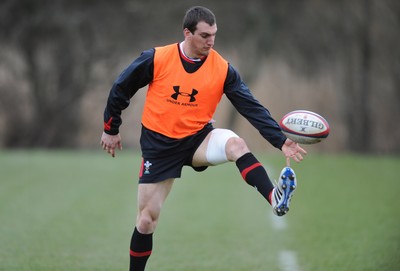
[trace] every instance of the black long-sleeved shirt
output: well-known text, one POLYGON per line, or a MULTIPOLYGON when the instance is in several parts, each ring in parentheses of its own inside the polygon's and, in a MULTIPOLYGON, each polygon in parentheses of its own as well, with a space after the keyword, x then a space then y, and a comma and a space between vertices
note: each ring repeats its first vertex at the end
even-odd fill
MULTIPOLYGON (((119 127, 122 123, 121 116, 121 111, 128 107, 131 99, 139 89, 147 85, 153 80, 154 60, 155 49, 146 50, 124 70, 116 80, 111 88, 104 114, 104 131, 109 134, 113 135, 119 133, 119 127)), ((229 63, 226 79, 224 85, 224 93, 239 113, 243 116, 259 131, 261 135, 277 148, 281 149, 286 137, 282 132, 276 121, 271 117, 270 112, 255 99, 246 85, 241 79, 239 74, 229 63)), ((205 59, 201 61, 188 61, 181 55, 182 64, 187 72, 195 72, 204 63, 205 59)), ((177 44, 177 50, 179 50, 179 44, 177 44)))

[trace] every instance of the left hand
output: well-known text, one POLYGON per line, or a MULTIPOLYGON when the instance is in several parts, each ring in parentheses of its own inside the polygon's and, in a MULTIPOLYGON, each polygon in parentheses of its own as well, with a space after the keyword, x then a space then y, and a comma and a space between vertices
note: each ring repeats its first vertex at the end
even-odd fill
POLYGON ((290 161, 291 157, 295 162, 300 163, 303 159, 303 155, 305 155, 307 154, 306 150, 305 150, 298 145, 299 144, 295 142, 288 138, 287 138, 285 142, 282 147, 282 151, 284 154, 286 158, 287 167, 288 165, 290 168, 290 161))

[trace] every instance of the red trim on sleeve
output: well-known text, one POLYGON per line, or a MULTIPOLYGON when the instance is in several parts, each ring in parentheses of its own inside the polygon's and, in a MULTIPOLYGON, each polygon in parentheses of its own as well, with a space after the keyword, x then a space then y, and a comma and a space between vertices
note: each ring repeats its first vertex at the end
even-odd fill
POLYGON ((111 126, 112 120, 113 119, 111 116, 107 122, 104 122, 104 129, 105 131, 109 131, 111 130, 111 126))

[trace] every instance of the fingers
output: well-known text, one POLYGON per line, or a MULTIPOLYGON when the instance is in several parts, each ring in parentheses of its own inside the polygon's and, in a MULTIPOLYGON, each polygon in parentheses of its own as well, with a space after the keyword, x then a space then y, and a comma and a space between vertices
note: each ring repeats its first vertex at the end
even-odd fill
POLYGON ((293 160, 294 160, 298 163, 302 161, 303 159, 303 157, 299 152, 292 156, 293 160))
POLYGON ((298 145, 298 151, 303 154, 306 155, 307 153, 307 151, 298 145))
POLYGON ((115 146, 110 146, 112 147, 109 147, 107 152, 110 154, 111 154, 112 157, 115 157, 115 146))
POLYGON ((103 132, 100 143, 103 149, 113 157, 115 157, 116 151, 115 151, 117 147, 120 150, 122 150, 121 136, 119 134, 115 135, 109 135, 104 132, 103 132))
POLYGON ((293 147, 286 157, 286 163, 289 168, 290 166, 290 159, 293 159, 295 162, 300 163, 305 158, 302 156, 307 154, 307 152, 306 151, 297 144, 296 144, 294 149, 293 147))
POLYGON ((101 144, 103 149, 104 150, 108 153, 112 155, 114 158, 115 153, 116 152, 112 150, 115 149, 111 146, 106 144, 107 143, 102 142, 101 144))
MULTIPOLYGON (((111 154, 112 157, 115 157, 115 148, 116 148, 115 144, 107 144, 103 141, 101 141, 101 145, 103 149, 104 150, 108 153, 111 154)), ((122 146, 119 142, 118 147, 121 151, 122 150, 122 146)))
POLYGON ((296 162, 299 163, 303 160, 303 156, 299 153, 295 153, 297 154, 293 154, 288 157, 287 158, 287 165, 290 166, 290 159, 292 159, 296 162))

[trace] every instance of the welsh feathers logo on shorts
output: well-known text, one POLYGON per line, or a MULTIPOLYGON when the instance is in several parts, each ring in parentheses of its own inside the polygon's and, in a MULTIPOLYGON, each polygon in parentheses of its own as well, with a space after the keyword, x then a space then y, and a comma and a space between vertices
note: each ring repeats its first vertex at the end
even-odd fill
POLYGON ((147 161, 142 165, 144 166, 144 170, 143 174, 150 174, 150 168, 152 165, 153 164, 148 161, 147 161))

